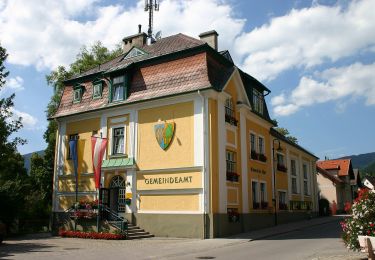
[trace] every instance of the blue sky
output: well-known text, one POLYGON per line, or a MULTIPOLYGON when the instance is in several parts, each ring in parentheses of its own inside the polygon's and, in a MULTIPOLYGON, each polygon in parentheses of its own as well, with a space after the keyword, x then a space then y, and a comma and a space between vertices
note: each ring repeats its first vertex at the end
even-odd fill
MULTIPOLYGON (((281 126, 288 128, 299 140, 300 144, 320 157, 327 156, 331 158, 375 151, 374 124, 375 106, 375 23, 373 16, 375 0, 351 1, 335 0, 268 0, 264 1, 252 0, 163 0, 154 18, 155 31, 162 30, 162 35, 166 36, 181 32, 196 38, 202 32, 214 29, 219 33, 219 49, 229 49, 238 67, 257 78, 273 91, 267 98, 271 118, 276 118, 281 126)), ((82 45, 90 45, 98 40, 111 49, 125 36, 136 33, 138 23, 142 24, 145 31, 147 27, 147 14, 143 10, 144 1, 60 0, 62 1, 38 0, 38 5, 33 1, 11 0, 0 0, 0 43, 8 50, 9 56, 6 66, 10 73, 6 87, 0 94, 3 98, 16 91, 14 114, 24 117, 24 128, 17 134, 29 141, 18 149, 22 154, 46 148, 42 137, 47 125, 45 109, 53 90, 46 84, 45 75, 58 66, 71 64, 82 45)))

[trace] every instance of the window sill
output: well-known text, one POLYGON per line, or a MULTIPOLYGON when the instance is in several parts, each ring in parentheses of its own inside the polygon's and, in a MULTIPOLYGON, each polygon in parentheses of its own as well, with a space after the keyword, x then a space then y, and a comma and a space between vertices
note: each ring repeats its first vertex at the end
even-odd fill
POLYGON ((110 160, 112 157, 112 159, 117 158, 128 158, 128 155, 126 154, 116 154, 112 155, 109 155, 110 160))

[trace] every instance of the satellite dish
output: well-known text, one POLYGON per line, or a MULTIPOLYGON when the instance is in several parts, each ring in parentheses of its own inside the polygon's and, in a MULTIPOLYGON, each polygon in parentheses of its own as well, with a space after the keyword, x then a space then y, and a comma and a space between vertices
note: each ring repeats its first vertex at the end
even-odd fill
POLYGON ((162 32, 160 31, 158 31, 155 36, 156 41, 157 40, 161 39, 162 32))

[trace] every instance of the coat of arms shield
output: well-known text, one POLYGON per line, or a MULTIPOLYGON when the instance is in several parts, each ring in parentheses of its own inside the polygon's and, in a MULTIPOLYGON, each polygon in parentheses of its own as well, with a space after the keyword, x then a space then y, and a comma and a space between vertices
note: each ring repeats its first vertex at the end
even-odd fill
POLYGON ((154 126, 154 128, 155 136, 160 147, 164 150, 166 150, 170 144, 173 138, 175 130, 175 124, 174 122, 170 123, 165 123, 167 122, 159 124, 158 124, 154 126))

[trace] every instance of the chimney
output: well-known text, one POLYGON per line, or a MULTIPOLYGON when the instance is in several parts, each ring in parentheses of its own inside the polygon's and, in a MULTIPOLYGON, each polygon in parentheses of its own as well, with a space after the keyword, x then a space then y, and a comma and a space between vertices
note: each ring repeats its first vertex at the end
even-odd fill
POLYGON ((210 30, 212 31, 204 32, 199 35, 200 39, 201 40, 205 42, 210 46, 217 51, 218 49, 218 33, 214 30, 210 30))
POLYGON ((146 33, 141 32, 141 25, 138 25, 138 34, 133 35, 125 37, 123 40, 123 52, 126 53, 132 48, 135 46, 136 47, 140 47, 144 45, 146 43, 147 35, 146 33))

